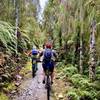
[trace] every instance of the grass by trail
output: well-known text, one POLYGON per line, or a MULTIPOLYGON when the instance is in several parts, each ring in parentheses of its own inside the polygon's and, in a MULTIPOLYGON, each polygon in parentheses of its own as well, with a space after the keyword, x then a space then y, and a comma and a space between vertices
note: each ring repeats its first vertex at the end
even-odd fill
POLYGON ((19 74, 24 75, 22 76, 27 76, 27 73, 31 71, 32 71, 32 65, 30 61, 28 61, 26 65, 24 65, 26 66, 22 68, 19 74))
POLYGON ((0 100, 9 100, 9 99, 6 94, 2 93, 0 93, 0 100))
POLYGON ((66 91, 69 90, 70 86, 70 83, 69 82, 65 82, 62 78, 63 77, 59 76, 59 73, 57 68, 55 71, 55 76, 54 81, 53 88, 55 99, 56 100, 67 100, 66 97, 66 91))

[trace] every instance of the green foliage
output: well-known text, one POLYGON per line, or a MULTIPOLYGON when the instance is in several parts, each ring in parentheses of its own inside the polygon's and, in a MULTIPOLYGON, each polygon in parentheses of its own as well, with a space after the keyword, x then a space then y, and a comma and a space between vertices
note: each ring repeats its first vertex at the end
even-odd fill
POLYGON ((58 70, 60 70, 64 68, 65 68, 64 61, 65 63, 64 59, 62 62, 57 63, 58 70))
POLYGON ((98 93, 100 89, 100 82, 98 81, 97 81, 93 83, 91 83, 89 79, 85 76, 78 74, 74 74, 76 75, 73 75, 70 77, 69 78, 73 84, 74 87, 73 88, 71 91, 75 90, 73 91, 79 96, 80 100, 93 100, 98 98, 98 93))
POLYGON ((100 80, 100 66, 97 66, 96 69, 96 79, 100 80))
POLYGON ((66 67, 62 70, 65 75, 69 77, 73 75, 74 74, 78 73, 78 72, 77 68, 71 65, 72 66, 68 67, 70 65, 66 66, 64 66, 66 67))
POLYGON ((70 92, 69 90, 67 94, 68 100, 79 100, 79 97, 75 91, 70 90, 70 92))
POLYGON ((16 52, 15 48, 16 50, 16 45, 17 41, 16 43, 16 37, 14 33, 14 29, 13 26, 12 26, 9 24, 5 22, 1 21, 0 22, 0 45, 1 43, 2 47, 7 48, 5 49, 12 52, 16 52))
POLYGON ((3 100, 8 100, 8 98, 4 93, 0 93, 0 99, 3 100))
POLYGON ((80 100, 93 100, 93 98, 90 92, 82 90, 80 90, 79 89, 78 94, 80 98, 80 100))
POLYGON ((76 74, 74 75, 70 78, 75 87, 85 88, 85 90, 88 86, 89 88, 89 80, 88 79, 83 77, 83 76, 79 74, 76 74))
POLYGON ((96 81, 92 82, 94 83, 90 83, 90 87, 91 87, 97 90, 98 92, 100 89, 100 80, 98 80, 96 81))
POLYGON ((75 68, 72 64, 64 65, 62 62, 57 65, 58 67, 57 72, 58 70, 59 74, 58 76, 62 79, 66 78, 67 77, 71 77, 73 75, 78 73, 78 71, 76 67, 75 68))
POLYGON ((97 100, 100 100, 100 91, 98 91, 96 95, 97 100))
POLYGON ((62 62, 58 64, 58 68, 57 70, 59 74, 57 75, 61 78, 59 79, 65 79, 69 80, 72 84, 71 86, 73 86, 68 90, 67 91, 67 96, 69 99, 70 100, 100 100, 98 99, 99 97, 100 83, 99 81, 91 82, 90 81, 87 76, 79 74, 78 75, 78 71, 76 67, 75 67, 71 64, 64 65, 62 62))
POLYGON ((23 38, 21 39, 19 39, 18 42, 18 51, 22 53, 27 47, 26 48, 26 43, 23 38))
POLYGON ((98 95, 98 94, 94 93, 97 92, 92 90, 93 91, 89 91, 83 90, 79 88, 80 89, 72 88, 68 90, 70 91, 67 92, 67 98, 68 96, 69 100, 95 100, 93 99, 99 100, 97 99, 98 95), (97 94, 97 98, 96 96, 97 94))

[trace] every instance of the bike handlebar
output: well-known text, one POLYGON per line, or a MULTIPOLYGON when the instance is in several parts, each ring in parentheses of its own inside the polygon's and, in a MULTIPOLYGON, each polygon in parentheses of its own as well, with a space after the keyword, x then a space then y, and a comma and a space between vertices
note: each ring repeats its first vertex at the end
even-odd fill
MULTIPOLYGON (((44 61, 38 60, 36 61, 38 62, 42 62, 44 61)), ((60 61, 53 61, 56 62, 62 62, 60 61)))

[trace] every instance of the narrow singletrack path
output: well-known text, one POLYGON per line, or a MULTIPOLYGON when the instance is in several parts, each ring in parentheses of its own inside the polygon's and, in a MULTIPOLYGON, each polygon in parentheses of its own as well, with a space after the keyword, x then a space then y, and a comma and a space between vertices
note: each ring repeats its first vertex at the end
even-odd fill
MULTIPOLYGON (((29 73, 30 75, 30 77, 26 79, 24 79, 21 85, 20 85, 18 94, 14 95, 11 99, 12 100, 47 100, 47 98, 45 86, 46 85, 42 84, 43 76, 42 66, 40 62, 38 65, 38 70, 35 77, 33 79, 31 76, 31 72, 29 73)), ((52 100, 54 100, 52 96, 51 99, 52 100)))

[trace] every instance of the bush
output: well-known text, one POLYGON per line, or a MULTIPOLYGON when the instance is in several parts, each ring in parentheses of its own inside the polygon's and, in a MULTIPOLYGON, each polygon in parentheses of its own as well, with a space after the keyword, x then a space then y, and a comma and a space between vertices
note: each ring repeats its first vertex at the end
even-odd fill
POLYGON ((79 87, 80 84, 79 83, 82 79, 82 75, 78 74, 74 74, 76 75, 73 75, 70 79, 72 83, 73 83, 75 87, 79 87))
POLYGON ((76 75, 73 75, 70 79, 74 85, 74 86, 78 88, 78 87, 82 88, 86 88, 85 89, 89 87, 90 84, 88 79, 83 77, 83 76, 79 74, 74 74, 76 75))
POLYGON ((80 100, 92 100, 97 99, 98 95, 97 94, 100 89, 100 82, 99 81, 95 81, 93 84, 93 82, 91 83, 89 79, 84 76, 79 74, 74 74, 76 75, 73 75, 70 79, 74 86, 74 88, 77 88, 77 91, 76 91, 80 97, 80 100))
POLYGON ((100 90, 100 81, 94 81, 94 82, 89 85, 98 91, 100 90))
POLYGON ((96 95, 96 99, 99 100, 100 100, 100 91, 98 91, 96 95))
POLYGON ((65 75, 69 77, 73 75, 74 74, 78 73, 78 72, 77 68, 73 67, 74 66, 68 67, 67 66, 62 70, 65 75))
POLYGON ((63 79, 67 77, 70 77, 74 74, 78 73, 78 72, 77 68, 72 65, 73 64, 64 65, 63 63, 59 63, 57 70, 59 74, 58 76, 60 76, 62 80, 63 79), (59 66, 60 66, 60 67, 59 68, 59 66))
POLYGON ((78 97, 77 93, 75 89, 72 89, 68 91, 67 96, 68 100, 79 100, 79 95, 78 97))
POLYGON ((94 100, 90 92, 86 91, 80 91, 79 97, 80 95, 80 100, 94 100))
MULTIPOLYGON (((89 78, 85 75, 78 74, 78 71, 76 67, 75 67, 71 64, 66 64, 68 65, 64 65, 60 67, 58 67, 60 74, 59 74, 62 79, 66 78, 67 75, 68 78, 66 79, 69 79, 72 83, 74 87, 70 90, 69 89, 67 95, 68 99, 69 100, 99 100, 100 98, 99 92, 100 88, 100 82, 98 80, 94 82, 90 82, 89 78)), ((98 71, 97 71, 95 71, 99 74, 99 70, 98 67, 96 70, 98 69, 98 71)))
POLYGON ((57 65, 58 69, 64 67, 64 61, 57 63, 57 65))
POLYGON ((96 79, 100 80, 100 66, 97 66, 96 69, 96 79))
POLYGON ((92 94, 91 93, 91 92, 80 89, 71 88, 68 92, 67 94, 68 100, 94 100, 95 96, 94 98, 92 94))

